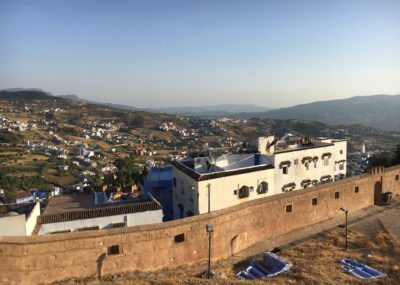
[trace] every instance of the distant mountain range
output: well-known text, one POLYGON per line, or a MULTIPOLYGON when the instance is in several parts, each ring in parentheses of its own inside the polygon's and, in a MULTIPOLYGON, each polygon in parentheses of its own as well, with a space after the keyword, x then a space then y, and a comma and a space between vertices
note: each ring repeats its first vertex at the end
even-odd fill
POLYGON ((400 131, 400 95, 374 95, 372 96, 358 96, 346 99, 313 102, 313 103, 297 105, 292 107, 276 109, 260 113, 242 113, 233 115, 236 117, 256 117, 280 119, 296 119, 318 121, 331 125, 346 125, 359 124, 389 131, 400 131))
POLYGON ((147 108, 143 110, 154 112, 172 114, 190 116, 204 116, 217 117, 230 116, 239 113, 244 112, 248 113, 261 112, 265 112, 271 110, 271 108, 249 104, 219 104, 221 105, 204 106, 192 107, 194 106, 180 107, 172 107, 152 109, 147 108))
MULTIPOLYGON (((296 119, 322 122, 329 125, 348 125, 359 124, 389 131, 400 131, 400 95, 384 95, 358 96, 346 99, 322 101, 298 105, 292 107, 276 109, 272 109, 249 104, 241 105, 227 104, 211 106, 191 107, 147 108, 137 108, 127 105, 108 103, 103 103, 82 99, 75 95, 64 95, 59 97, 66 99, 101 105, 121 109, 132 111, 145 111, 155 113, 163 113, 190 116, 198 116, 244 118, 256 117, 263 118, 286 119, 296 119)), ((54 99, 54 96, 39 89, 24 89, 17 88, 13 89, 0 90, 0 99, 16 99, 17 97, 25 99, 54 99)))
POLYGON ((234 105, 230 104, 211 106, 192 107, 150 108, 146 108, 140 109, 124 105, 106 104, 107 106, 129 110, 141 110, 150 112, 182 115, 191 116, 201 116, 220 117, 224 116, 238 118, 246 118, 253 117, 281 119, 294 119, 318 121, 331 125, 344 125, 359 124, 389 131, 400 131, 400 95, 373 95, 371 96, 358 96, 345 99, 321 101, 284 108, 274 109, 252 105, 234 105))
POLYGON ((244 112, 246 113, 265 112, 273 109, 266 107, 258 106, 251 104, 225 104, 206 106, 201 106, 195 107, 191 106, 183 107, 176 107, 154 108, 139 108, 126 105, 110 103, 103 103, 82 99, 75 95, 62 95, 59 97, 85 102, 105 105, 111 107, 127 110, 136 111, 144 111, 156 113, 162 113, 178 115, 189 116, 200 116, 219 117, 230 116, 235 114, 244 112))
POLYGON ((12 89, 8 89, 0 90, 0 100, 6 100, 10 101, 17 100, 53 100, 58 98, 49 93, 47 93, 39 89, 28 89, 14 88, 12 89))

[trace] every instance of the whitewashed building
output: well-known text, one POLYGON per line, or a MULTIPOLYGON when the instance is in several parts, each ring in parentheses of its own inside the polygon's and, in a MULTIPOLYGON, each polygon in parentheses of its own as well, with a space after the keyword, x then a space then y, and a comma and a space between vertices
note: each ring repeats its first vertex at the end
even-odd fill
POLYGON ((84 194, 57 196, 51 197, 43 213, 38 220, 40 226, 37 234, 41 235, 48 234, 108 229, 120 227, 126 227, 149 224, 158 223, 163 221, 163 216, 162 207, 156 202, 152 200, 142 201, 130 200, 118 203, 108 203, 104 193, 100 192, 93 195, 84 194))
POLYGON ((174 219, 179 218, 206 213, 209 211, 214 211, 252 200, 272 195, 274 191, 274 169, 272 163, 267 156, 258 154, 232 154, 220 156, 215 159, 208 157, 202 157, 181 161, 173 161, 173 180, 172 182, 174 219))
POLYGON ((275 167, 275 192, 276 194, 305 188, 342 179, 346 176, 347 141, 322 138, 315 138, 295 136, 288 134, 278 140, 273 136, 258 138, 257 145, 260 153, 266 155, 272 160, 275 167))
POLYGON ((190 158, 180 161, 173 161, 172 182, 174 219, 181 218, 217 210, 236 205, 243 202, 281 193, 305 188, 341 179, 346 176, 346 166, 347 144, 346 140, 336 140, 321 138, 298 137, 288 134, 279 140, 273 136, 258 138, 255 144, 256 153, 234 154, 222 155, 215 158, 208 156, 190 158))
POLYGON ((4 213, 0 213, 0 236, 30 236, 33 232, 36 225, 37 218, 40 214, 40 202, 35 203, 19 204, 14 206, 12 210, 4 213))

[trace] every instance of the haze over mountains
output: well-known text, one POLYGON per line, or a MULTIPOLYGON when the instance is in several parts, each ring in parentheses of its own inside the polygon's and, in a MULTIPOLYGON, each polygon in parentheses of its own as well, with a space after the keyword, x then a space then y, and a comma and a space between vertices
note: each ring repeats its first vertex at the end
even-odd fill
MULTIPOLYGON (((150 108, 141 109, 146 111, 191 116, 213 116, 217 117, 224 116, 241 118, 254 117, 284 119, 296 119, 318 121, 331 125, 344 125, 359 124, 389 131, 400 131, 400 95, 373 95, 371 96, 357 96, 346 99, 342 99, 325 101, 320 101, 284 108, 274 109, 252 105, 234 105, 230 104, 211 106, 192 107, 150 108)), ((136 108, 112 104, 106 104, 115 107, 125 107, 126 109, 137 110, 136 108)))
POLYGON ((313 102, 313 103, 297 105, 292 107, 276 109, 264 113, 240 114, 235 115, 240 117, 245 116, 267 117, 279 119, 297 119, 319 121, 331 125, 344 125, 359 124, 389 131, 400 130, 400 95, 374 95, 372 96, 358 96, 346 99, 313 102))
MULTIPOLYGON (((283 119, 297 119, 302 120, 319 121, 331 125, 346 125, 359 124, 389 131, 400 131, 400 95, 384 95, 358 96, 346 99, 313 102, 280 109, 272 109, 265 107, 248 104, 241 105, 229 104, 216 105, 212 106, 156 108, 138 108, 121 104, 107 103, 103 103, 82 99, 75 95, 63 95, 62 98, 104 105, 111 107, 134 111, 146 111, 156 113, 163 113, 190 116, 228 117, 245 118, 253 117, 283 119)), ((34 89, 25 90, 18 88, 0 91, 0 98, 5 96, 15 98, 18 96, 33 96, 29 93, 37 93, 37 96, 51 95, 40 90, 34 89)))

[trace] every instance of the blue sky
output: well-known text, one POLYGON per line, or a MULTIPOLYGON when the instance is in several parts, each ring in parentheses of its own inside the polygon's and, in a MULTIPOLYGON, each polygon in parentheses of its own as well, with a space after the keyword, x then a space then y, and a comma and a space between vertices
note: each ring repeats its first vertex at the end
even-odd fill
POLYGON ((228 103, 237 104, 254 104, 272 107, 289 106, 313 101, 343 98, 359 95, 386 94, 400 94, 400 0, 329 0, 223 1, 160 0, 126 1, 58 0, 40 1, 0 0, 0 88, 25 87, 41 88, 54 94, 75 94, 83 98, 144 107, 186 106, 228 103))

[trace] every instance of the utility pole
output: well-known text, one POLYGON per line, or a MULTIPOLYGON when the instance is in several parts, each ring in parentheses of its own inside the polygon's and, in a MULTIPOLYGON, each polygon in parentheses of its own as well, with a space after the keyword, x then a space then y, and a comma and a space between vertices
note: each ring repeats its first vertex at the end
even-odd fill
POLYGON ((211 224, 206 224, 206 232, 207 230, 209 244, 208 245, 208 266, 207 275, 206 275, 209 280, 211 277, 211 241, 213 233, 213 225, 211 224))
POLYGON ((210 198, 211 191, 210 193, 211 184, 209 184, 211 183, 207 184, 208 194, 208 213, 212 212, 211 211, 211 196, 210 198))
POLYGON ((347 252, 348 248, 348 209, 346 208, 341 207, 340 210, 342 210, 345 214, 345 249, 347 252))

